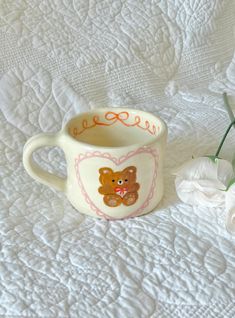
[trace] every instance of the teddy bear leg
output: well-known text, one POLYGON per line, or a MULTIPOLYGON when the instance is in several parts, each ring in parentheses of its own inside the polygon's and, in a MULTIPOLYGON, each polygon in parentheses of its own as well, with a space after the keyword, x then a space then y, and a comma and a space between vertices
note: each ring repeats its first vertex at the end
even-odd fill
POLYGON ((127 206, 134 204, 137 201, 138 197, 138 193, 136 192, 130 192, 132 193, 127 193, 123 198, 123 204, 127 206))
POLYGON ((120 205, 122 201, 122 199, 119 195, 113 194, 109 195, 105 195, 103 199, 105 204, 111 207, 116 207, 120 205))

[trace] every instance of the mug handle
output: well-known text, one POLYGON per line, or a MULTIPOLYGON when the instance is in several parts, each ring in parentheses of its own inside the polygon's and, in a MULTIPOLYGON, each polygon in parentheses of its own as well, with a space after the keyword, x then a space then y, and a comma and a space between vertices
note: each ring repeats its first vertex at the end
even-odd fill
POLYGON ((57 146, 61 147, 59 141, 59 135, 55 134, 44 133, 33 136, 26 143, 24 147, 23 154, 23 164, 26 170, 31 177, 45 185, 49 186, 55 189, 60 191, 65 192, 66 188, 66 179, 68 178, 63 178, 55 175, 44 170, 38 165, 34 161, 32 157, 33 152, 37 149, 46 146, 57 146))

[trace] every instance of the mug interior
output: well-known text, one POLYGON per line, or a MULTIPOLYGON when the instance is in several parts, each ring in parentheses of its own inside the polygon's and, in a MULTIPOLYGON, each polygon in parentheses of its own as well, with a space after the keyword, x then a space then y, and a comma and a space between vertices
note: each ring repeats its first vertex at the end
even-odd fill
POLYGON ((156 139, 162 132, 164 128, 162 121, 153 115, 142 111, 127 109, 114 108, 112 109, 99 109, 89 112, 81 114, 70 121, 67 126, 69 135, 79 141, 88 144, 103 147, 122 147, 137 144, 149 143, 156 139))

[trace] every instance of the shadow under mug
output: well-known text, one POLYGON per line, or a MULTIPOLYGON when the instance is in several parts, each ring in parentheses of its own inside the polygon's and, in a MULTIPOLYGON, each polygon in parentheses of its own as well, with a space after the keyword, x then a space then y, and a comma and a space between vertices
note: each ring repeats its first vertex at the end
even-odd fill
POLYGON ((143 111, 125 108, 99 108, 88 112, 82 113, 71 119, 63 129, 56 134, 40 134, 29 139, 25 145, 23 153, 23 163, 26 170, 32 178, 44 184, 66 193, 68 199, 77 210, 85 214, 96 217, 108 219, 122 219, 146 214, 155 208, 163 196, 163 167, 164 153, 167 137, 167 128, 165 123, 158 117, 143 111), (59 146, 64 152, 67 165, 67 178, 62 178, 44 170, 33 161, 32 154, 35 150, 44 146, 59 146))

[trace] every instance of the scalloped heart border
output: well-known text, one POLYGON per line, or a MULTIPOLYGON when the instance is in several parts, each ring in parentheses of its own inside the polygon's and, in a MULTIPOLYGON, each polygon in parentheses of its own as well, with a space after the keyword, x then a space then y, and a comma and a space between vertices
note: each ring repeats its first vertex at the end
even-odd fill
POLYGON ((110 153, 106 153, 98 151, 91 152, 87 152, 84 154, 79 154, 75 160, 75 167, 77 179, 79 185, 87 203, 88 203, 90 207, 98 216, 107 220, 117 220, 124 219, 137 216, 149 205, 149 203, 153 196, 156 184, 157 178, 158 161, 159 157, 157 150, 150 147, 141 147, 134 151, 130 151, 125 155, 118 158, 117 157, 113 157, 110 153), (111 160, 117 167, 124 162, 132 157, 142 153, 146 153, 152 155, 154 162, 154 172, 151 187, 148 195, 146 199, 142 205, 135 211, 131 213, 127 216, 122 218, 118 218, 110 216, 100 210, 94 203, 90 198, 84 187, 80 174, 79 169, 79 165, 83 160, 96 157, 99 158, 103 158, 111 160))

